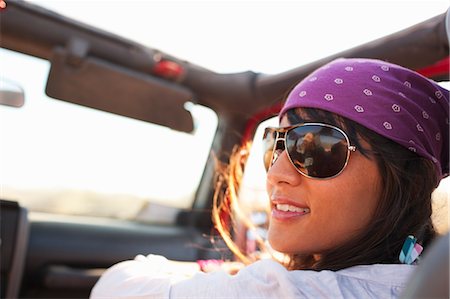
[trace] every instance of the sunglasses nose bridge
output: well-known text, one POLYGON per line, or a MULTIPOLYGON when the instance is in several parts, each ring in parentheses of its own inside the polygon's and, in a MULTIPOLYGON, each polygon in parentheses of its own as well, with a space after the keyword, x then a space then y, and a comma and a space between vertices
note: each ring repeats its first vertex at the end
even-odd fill
POLYGON ((285 139, 286 135, 285 132, 277 132, 277 133, 274 144, 274 151, 279 150, 285 150, 286 145, 285 141, 287 140, 285 139))
POLYGON ((267 172, 268 171, 278 158, 280 155, 285 149, 285 132, 275 131, 276 134, 273 143, 271 158, 269 163, 266 167, 267 172))

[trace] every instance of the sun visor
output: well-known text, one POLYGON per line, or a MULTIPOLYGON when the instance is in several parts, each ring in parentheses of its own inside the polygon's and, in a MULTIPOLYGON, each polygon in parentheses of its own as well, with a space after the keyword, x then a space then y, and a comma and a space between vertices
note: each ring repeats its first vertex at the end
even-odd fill
POLYGON ((192 100, 193 95, 190 90, 181 86, 147 74, 129 69, 98 58, 88 56, 82 57, 73 57, 63 48, 56 48, 51 59, 51 67, 46 88, 46 92, 49 97, 124 116, 168 127, 178 131, 193 132, 193 122, 192 115, 184 107, 185 103, 192 100))

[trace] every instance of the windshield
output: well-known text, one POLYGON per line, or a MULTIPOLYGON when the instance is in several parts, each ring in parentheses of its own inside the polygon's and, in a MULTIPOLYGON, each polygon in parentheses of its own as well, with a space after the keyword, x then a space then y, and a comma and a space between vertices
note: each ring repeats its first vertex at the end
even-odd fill
POLYGON ((26 103, 21 109, 0 105, 1 165, 2 198, 17 199, 31 210, 48 212, 128 218, 134 218, 148 202, 180 208, 187 208, 191 206, 208 156, 217 124, 217 118, 214 112, 207 108, 189 103, 185 107, 192 112, 194 120, 194 132, 190 134, 178 132, 168 128, 52 99, 44 94, 50 62, 0 48, 0 59, 2 63, 1 82, 12 82, 24 88, 26 103))

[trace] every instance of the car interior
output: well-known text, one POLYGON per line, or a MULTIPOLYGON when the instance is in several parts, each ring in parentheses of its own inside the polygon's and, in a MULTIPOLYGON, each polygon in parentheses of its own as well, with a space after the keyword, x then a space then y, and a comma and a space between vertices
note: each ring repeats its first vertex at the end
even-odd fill
MULTIPOLYGON (((276 115, 289 88, 320 66, 339 57, 362 57, 382 59, 416 70, 422 74, 437 81, 449 81, 449 15, 448 11, 398 32, 392 32, 381 38, 304 65, 294 66, 291 70, 277 74, 264 74, 250 71, 222 74, 97 28, 85 24, 59 14, 38 5, 18 0, 8 0, 6 8, 0 10, 1 48, 49 62, 50 68, 45 87, 45 94, 53 99, 161 126, 177 132, 190 133, 197 127, 192 115, 186 107, 187 101, 209 108, 217 115, 217 128, 212 139, 210 151, 215 154, 208 156, 192 205, 184 208, 166 208, 165 213, 173 219, 165 223, 144 223, 119 219, 56 215, 42 215, 29 210, 18 197, 1 196, 1 298, 87 298, 93 286, 105 269, 118 262, 132 258, 141 253, 161 254, 170 259, 185 261, 215 258, 234 258, 217 236, 210 216, 214 192, 217 161, 226 163, 234 147, 253 139, 260 123, 276 115)), ((403 298, 421 298, 430 294, 436 297, 449 297, 449 241, 446 233, 424 259, 403 298)), ((1 90, 1 104, 20 111, 23 104, 24 93, 1 90)), ((33 102, 32 95, 26 93, 25 102, 33 102)))

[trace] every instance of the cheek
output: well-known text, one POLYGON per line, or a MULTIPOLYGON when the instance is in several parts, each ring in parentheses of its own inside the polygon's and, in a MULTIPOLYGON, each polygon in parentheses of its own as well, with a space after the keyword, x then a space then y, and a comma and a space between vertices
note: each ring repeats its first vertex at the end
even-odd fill
POLYGON ((340 196, 333 203, 329 202, 330 211, 333 215, 336 221, 336 225, 347 228, 347 234, 352 235, 352 231, 356 232, 365 228, 373 218, 374 212, 378 204, 379 197, 377 193, 373 193, 370 186, 366 184, 363 186, 353 185, 351 194, 347 194, 343 191, 339 192, 340 196))
POLYGON ((360 159, 361 163, 359 163, 348 172, 341 182, 341 184, 337 184, 336 190, 333 191, 337 196, 333 196, 333 202, 323 203, 335 208, 335 216, 339 221, 340 225, 347 230, 347 233, 351 236, 362 230, 372 221, 381 196, 381 179, 376 162, 364 159, 360 159))
POLYGON ((315 222, 315 227, 321 227, 324 229, 317 229, 316 234, 323 245, 322 249, 332 248, 339 245, 347 242, 357 235, 361 234, 374 219, 374 215, 379 203, 381 195, 381 178, 376 162, 360 157, 357 160, 355 156, 354 163, 335 180, 331 180, 316 188, 316 192, 312 206, 313 211, 311 220, 315 222))

